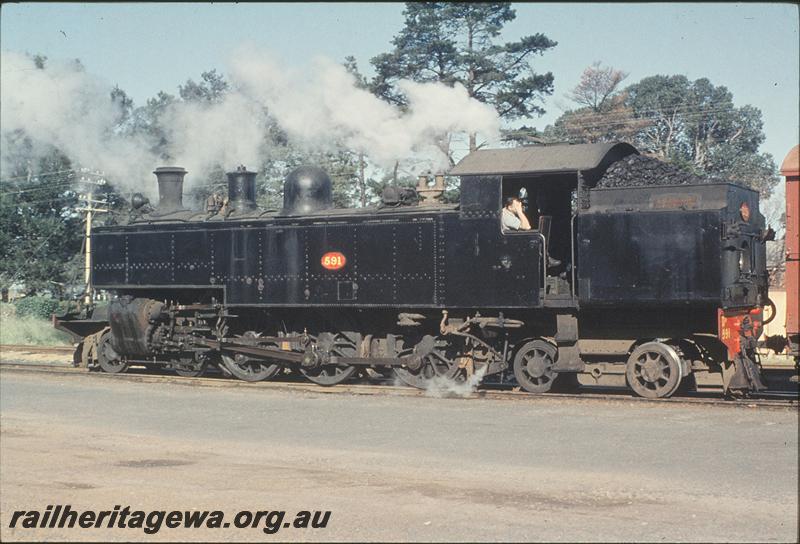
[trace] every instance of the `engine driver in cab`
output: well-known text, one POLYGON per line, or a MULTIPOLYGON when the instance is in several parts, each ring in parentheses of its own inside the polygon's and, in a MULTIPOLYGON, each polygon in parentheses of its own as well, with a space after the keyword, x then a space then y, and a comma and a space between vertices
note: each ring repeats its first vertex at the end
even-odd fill
POLYGON ((532 230, 531 225, 523 209, 522 202, 520 198, 514 196, 506 198, 504 207, 502 211, 502 227, 504 231, 513 230, 532 230))

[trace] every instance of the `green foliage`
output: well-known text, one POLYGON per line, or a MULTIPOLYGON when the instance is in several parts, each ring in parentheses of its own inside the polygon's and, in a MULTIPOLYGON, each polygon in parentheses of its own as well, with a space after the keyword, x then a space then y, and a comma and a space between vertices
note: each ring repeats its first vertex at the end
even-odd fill
POLYGON ((37 296, 28 296, 21 299, 15 304, 17 316, 22 317, 30 316, 42 319, 50 319, 52 314, 58 310, 59 306, 59 301, 51 297, 37 296))
POLYGON ((691 82, 684 76, 667 76, 659 75, 646 78, 628 88, 628 102, 636 118, 648 121, 648 125, 636 134, 634 141, 640 149, 668 160, 691 162, 696 170, 713 176, 724 177, 746 184, 768 196, 778 181, 775 164, 771 157, 759 153, 758 148, 765 138, 761 111, 753 106, 735 107, 731 92, 724 86, 716 86, 704 77, 691 82))
POLYGON ((168 143, 167 132, 163 124, 163 118, 169 106, 176 100, 173 95, 160 91, 156 97, 148 99, 145 105, 134 109, 131 114, 132 120, 127 130, 131 135, 143 137, 150 142, 151 151, 157 154, 164 160, 170 159, 166 149, 168 143))
MULTIPOLYGON (((61 293, 78 282, 82 269, 83 217, 79 210, 79 192, 87 187, 76 183, 77 178, 92 175, 76 172, 69 158, 59 149, 54 147, 44 148, 36 146, 23 129, 3 136, 3 179, 0 188, 0 284, 4 286, 20 283, 31 292, 46 291, 61 293)), ((119 110, 113 130, 122 132, 131 122, 133 102, 121 88, 114 86, 109 97, 119 110)), ((109 185, 92 187, 95 199, 106 198, 112 210, 121 208, 123 201, 109 185)), ((44 69, 47 58, 40 55, 32 55, 31 62, 34 69, 44 69)), ((113 214, 105 214, 98 217, 96 224, 113 221, 113 214)), ((82 64, 76 59, 73 65, 82 70, 82 64)))
POLYGON ((70 345, 70 336, 53 328, 50 320, 30 315, 21 317, 17 315, 14 305, 0 302, 0 344, 7 345, 70 345))
POLYGON ((636 118, 634 112, 630 106, 626 104, 626 94, 622 93, 605 99, 598 109, 588 106, 566 112, 552 125, 546 127, 540 137, 540 143, 594 143, 618 141, 626 141, 631 142, 641 130, 648 126, 648 121, 636 118))
POLYGON ((189 102, 220 102, 229 89, 229 85, 222 75, 215 70, 202 72, 200 84, 190 79, 183 85, 179 86, 179 94, 182 100, 189 102))
MULTIPOLYGON (((723 85, 715 85, 706 78, 691 81, 683 75, 647 77, 619 92, 613 92, 598 103, 600 108, 584 107, 566 112, 555 123, 544 130, 545 140, 574 143, 612 141, 627 141, 643 152, 678 165, 700 175, 731 180, 756 189, 765 197, 769 196, 779 180, 775 163, 771 155, 758 152, 765 138, 761 110, 751 105, 735 106, 732 93, 723 85)), ((576 88, 572 96, 586 97, 585 89, 576 88)), ((587 100, 575 100, 583 106, 587 100)))
POLYGON ((348 72, 354 77, 356 82, 356 86, 361 89, 369 89, 369 84, 366 77, 361 73, 358 67, 357 62, 354 56, 347 56, 342 64, 348 72))
POLYGON ((114 86, 110 94, 112 103, 116 105, 118 109, 118 116, 115 124, 121 128, 125 127, 130 121, 132 117, 134 104, 133 99, 128 96, 126 92, 117 86, 114 86))
MULTIPOLYGON (((394 104, 406 106, 405 98, 396 86, 400 79, 410 79, 422 82, 461 83, 472 97, 482 102, 493 105, 503 119, 525 118, 543 113, 542 99, 553 92, 553 73, 538 74, 533 70, 531 59, 556 46, 556 42, 539 33, 526 36, 517 41, 504 43, 499 40, 503 26, 517 18, 509 3, 486 3, 410 2, 406 4, 404 27, 393 40, 394 50, 374 57, 371 61, 376 71, 376 76, 370 84, 371 90, 377 95, 394 104)), ((475 138, 470 136, 470 149, 475 149, 475 138)))
MULTIPOLYGON (((781 182, 773 156, 769 153, 747 152, 728 144, 720 144, 709 151, 707 171, 720 177, 732 180, 758 190, 764 198, 769 197, 776 186, 781 182)), ((780 224, 786 224, 784 219, 780 224)))
MULTIPOLYGON (((80 252, 83 235, 80 216, 74 209, 78 202, 78 195, 70 184, 69 172, 71 167, 69 160, 54 148, 49 154, 34 164, 24 160, 18 161, 9 173, 9 182, 3 183, 0 193, 0 281, 5 285, 21 282, 32 290, 53 289, 55 283, 70 283, 73 279, 64 265, 80 252)), ((17 145, 25 145, 24 137, 17 145)))

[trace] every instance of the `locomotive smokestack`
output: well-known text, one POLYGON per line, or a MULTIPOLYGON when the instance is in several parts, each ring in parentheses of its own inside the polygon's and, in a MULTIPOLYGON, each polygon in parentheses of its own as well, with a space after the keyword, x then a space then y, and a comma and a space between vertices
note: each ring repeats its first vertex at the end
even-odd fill
POLYGON ((237 210, 244 211, 256 208, 255 195, 255 182, 256 172, 249 172, 244 165, 240 165, 236 171, 226 173, 228 180, 228 197, 230 205, 237 210))
POLYGON ((167 167, 159 167, 153 172, 157 178, 159 189, 159 202, 158 209, 161 211, 171 211, 183 209, 182 200, 182 191, 184 178, 188 171, 181 167, 169 166, 167 167))

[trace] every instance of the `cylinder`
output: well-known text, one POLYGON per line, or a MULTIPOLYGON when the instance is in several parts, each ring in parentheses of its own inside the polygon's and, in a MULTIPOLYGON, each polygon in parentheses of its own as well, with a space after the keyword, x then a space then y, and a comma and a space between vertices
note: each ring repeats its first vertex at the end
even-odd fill
POLYGON ((184 178, 187 172, 184 168, 173 166, 167 166, 163 167, 158 167, 153 173, 156 175, 159 189, 159 200, 158 209, 163 212, 179 210, 183 209, 182 200, 182 193, 184 178))
POLYGON ((229 204, 235 209, 241 211, 256 209, 255 192, 255 182, 256 172, 248 171, 245 166, 241 165, 234 171, 227 173, 228 181, 228 196, 229 204))

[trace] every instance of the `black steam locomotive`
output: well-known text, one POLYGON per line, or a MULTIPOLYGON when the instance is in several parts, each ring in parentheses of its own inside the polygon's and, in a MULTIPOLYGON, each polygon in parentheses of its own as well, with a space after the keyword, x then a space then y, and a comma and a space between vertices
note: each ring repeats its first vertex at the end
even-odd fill
POLYGON ((92 242, 92 282, 115 295, 108 306, 57 319, 57 326, 83 338, 83 360, 108 372, 122 372, 130 365, 164 365, 184 375, 198 375, 211 363, 242 380, 264 380, 289 368, 324 386, 339 383, 362 371, 394 374, 408 384, 422 388, 438 376, 457 381, 475 377, 517 383, 529 392, 545 392, 576 377, 598 384, 628 384, 639 396, 668 397, 703 373, 721 372, 726 392, 762 390, 755 345, 762 328, 762 306, 767 302, 766 231, 756 192, 730 183, 605 189, 595 186, 610 164, 638 151, 626 143, 483 149, 470 154, 449 173, 462 180, 459 204, 439 203, 444 178, 422 179, 416 191, 387 190, 376 208, 333 209, 329 176, 315 167, 298 168, 286 178, 282 210, 262 210, 255 205, 255 174, 242 167, 228 174, 228 198, 210 198, 205 210, 191 211, 182 206, 183 168, 156 168, 160 202, 153 210, 143 198, 134 198, 131 218, 126 224, 95 229, 92 242), (525 199, 532 230, 504 231, 501 227, 502 202, 511 195, 525 199))

